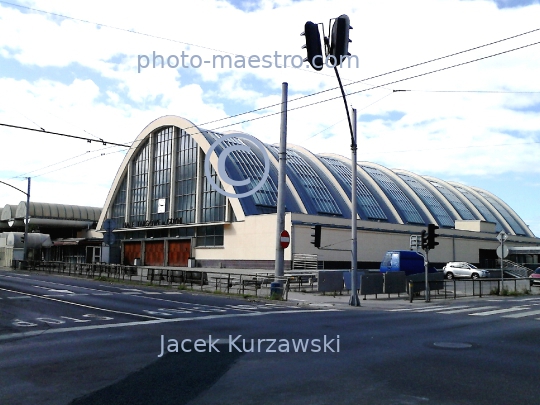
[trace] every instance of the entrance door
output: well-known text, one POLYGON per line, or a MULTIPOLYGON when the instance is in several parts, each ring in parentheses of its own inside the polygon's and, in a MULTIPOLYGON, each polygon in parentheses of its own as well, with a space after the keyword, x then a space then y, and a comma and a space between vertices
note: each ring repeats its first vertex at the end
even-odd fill
POLYGON ((188 259, 190 256, 191 246, 190 240, 178 240, 173 241, 169 241, 168 258, 168 266, 184 267, 188 267, 188 259))
POLYGON ((164 266, 164 241, 157 241, 151 242, 147 241, 145 244, 145 266, 164 266))
POLYGON ((124 243, 124 257, 123 264, 128 265, 134 265, 134 260, 137 258, 141 258, 141 242, 128 242, 124 243))
POLYGON ((97 246, 87 246, 86 249, 86 263, 99 263, 101 260, 101 247, 97 246))

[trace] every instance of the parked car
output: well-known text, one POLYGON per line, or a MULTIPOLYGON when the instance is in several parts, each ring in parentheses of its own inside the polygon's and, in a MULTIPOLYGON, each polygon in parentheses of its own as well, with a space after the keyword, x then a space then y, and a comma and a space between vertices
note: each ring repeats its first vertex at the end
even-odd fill
POLYGON ((479 269, 475 266, 469 263, 465 262, 449 262, 443 269, 444 275, 446 279, 451 279, 461 277, 466 277, 470 278, 475 279, 482 277, 487 277, 488 275, 487 271, 479 269))
POLYGON ((536 284, 536 285, 540 285, 540 267, 538 267, 530 276, 530 285, 532 286, 536 284))

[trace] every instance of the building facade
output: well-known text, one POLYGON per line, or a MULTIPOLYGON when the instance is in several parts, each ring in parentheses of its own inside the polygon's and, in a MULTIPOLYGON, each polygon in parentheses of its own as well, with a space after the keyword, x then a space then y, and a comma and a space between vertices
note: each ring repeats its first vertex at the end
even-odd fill
MULTIPOLYGON (((258 143, 249 135, 237 132, 218 133, 202 129, 182 117, 164 116, 150 123, 137 137, 120 166, 100 216, 97 229, 114 234, 108 257, 108 261, 153 266, 183 266, 273 269, 276 245, 276 215, 278 172, 278 146, 258 143), (256 191, 249 194, 265 175, 265 167, 269 175, 256 191), (221 194, 216 188, 222 189, 228 196, 221 194)), ((418 234, 430 223, 439 225, 439 246, 429 254, 434 264, 455 260, 477 263, 494 258, 498 243, 496 236, 501 230, 509 235, 508 245, 539 246, 540 242, 516 213, 505 202, 486 190, 400 170, 391 170, 375 163, 358 162, 357 194, 354 198, 357 208, 359 268, 377 268, 385 252, 394 249, 408 250, 410 236, 418 234)), ((286 228, 291 236, 291 244, 285 251, 286 267, 300 254, 316 255, 326 268, 347 268, 350 259, 351 183, 351 160, 338 155, 314 154, 301 146, 287 145, 286 200, 286 228), (311 242, 313 225, 322 225, 321 247, 317 249, 311 242)))

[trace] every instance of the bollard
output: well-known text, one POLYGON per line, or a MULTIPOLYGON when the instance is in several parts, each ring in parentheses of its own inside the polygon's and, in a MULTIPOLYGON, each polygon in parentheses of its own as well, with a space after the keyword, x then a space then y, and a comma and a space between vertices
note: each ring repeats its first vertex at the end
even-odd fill
POLYGON ((409 289, 410 303, 414 302, 413 301, 413 282, 411 281, 409 281, 409 289))

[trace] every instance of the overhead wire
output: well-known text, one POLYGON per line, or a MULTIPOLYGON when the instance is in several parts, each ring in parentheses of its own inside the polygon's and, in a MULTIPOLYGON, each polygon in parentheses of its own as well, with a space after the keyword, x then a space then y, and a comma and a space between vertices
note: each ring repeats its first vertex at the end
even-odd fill
MULTIPOLYGON (((352 95, 376 89, 416 78, 451 69, 457 67, 466 65, 471 63, 490 58, 532 46, 540 44, 540 41, 536 42, 493 54, 464 62, 426 72, 389 82, 366 89, 350 92, 349 95, 352 95)), ((271 113, 257 117, 212 129, 211 131, 249 122, 257 120, 279 114, 281 114, 280 110, 279 112, 271 113)), ((296 110, 342 98, 340 94, 339 96, 334 97, 307 104, 302 106, 292 108, 288 108, 288 112, 296 110)))
POLYGON ((115 146, 109 146, 107 147, 98 149, 94 151, 87 151, 83 153, 55 163, 27 172, 24 173, 17 176, 14 176, 9 179, 21 178, 26 176, 26 175, 34 173, 48 168, 54 166, 58 165, 77 158, 83 156, 84 156, 90 153, 96 153, 113 147, 115 146))

